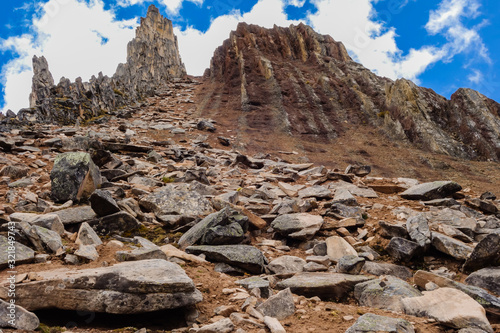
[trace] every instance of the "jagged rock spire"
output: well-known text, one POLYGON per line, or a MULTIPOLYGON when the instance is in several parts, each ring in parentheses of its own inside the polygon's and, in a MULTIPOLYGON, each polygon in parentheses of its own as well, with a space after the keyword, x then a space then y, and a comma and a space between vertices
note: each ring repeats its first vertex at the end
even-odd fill
POLYGON ((130 105, 162 88, 164 84, 176 78, 186 77, 186 71, 179 54, 177 39, 173 32, 172 22, 160 14, 159 10, 151 4, 145 18, 141 18, 140 26, 136 30, 136 37, 127 44, 127 63, 119 65, 113 77, 109 78, 101 73, 97 76, 92 76, 89 82, 82 82, 80 77, 73 83, 62 77, 59 84, 55 85, 45 57, 33 56, 33 67, 34 73, 32 91, 30 95, 30 109, 24 109, 19 112, 19 119, 24 121, 39 122, 55 122, 63 124, 72 124, 79 118, 89 119, 117 109, 122 106, 130 105))

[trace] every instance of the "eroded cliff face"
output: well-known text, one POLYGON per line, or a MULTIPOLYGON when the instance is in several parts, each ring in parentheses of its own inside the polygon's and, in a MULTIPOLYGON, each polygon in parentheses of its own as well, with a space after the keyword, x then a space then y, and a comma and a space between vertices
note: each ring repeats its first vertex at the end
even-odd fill
POLYGON ((407 141, 423 149, 463 158, 500 160, 500 105, 475 91, 461 88, 448 100, 430 89, 422 88, 405 79, 394 81, 376 75, 351 59, 342 43, 336 41, 331 37, 318 34, 309 27, 302 24, 285 28, 276 27, 269 29, 242 23, 215 52, 209 69, 205 74, 205 85, 213 87, 205 89, 199 113, 215 116, 220 115, 219 109, 233 109, 238 115, 238 121, 250 134, 255 132, 270 133, 277 130, 290 136, 303 140, 324 142, 335 138, 354 126, 372 126, 383 131, 389 138, 407 141))
POLYGON ((179 54, 177 40, 173 32, 172 22, 161 15, 155 6, 151 5, 148 10, 146 18, 141 18, 141 24, 136 30, 136 36, 127 46, 127 63, 118 65, 116 73, 111 78, 100 73, 97 77, 93 76, 87 83, 78 78, 73 82, 63 77, 55 86, 47 61, 44 57, 33 56, 33 68, 34 72, 30 102, 30 108, 19 110, 18 119, 23 122, 49 122, 63 124, 74 124, 78 119, 87 120, 134 104, 145 97, 150 96, 164 87, 167 82, 186 76, 186 71, 179 54))

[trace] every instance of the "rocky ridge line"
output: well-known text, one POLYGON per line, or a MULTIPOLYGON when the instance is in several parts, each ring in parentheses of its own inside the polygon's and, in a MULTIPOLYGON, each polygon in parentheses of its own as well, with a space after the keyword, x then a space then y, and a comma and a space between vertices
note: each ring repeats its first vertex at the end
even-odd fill
POLYGON ((349 128, 356 126, 367 126, 381 129, 388 138, 410 142, 416 146, 433 152, 467 159, 500 160, 500 104, 471 89, 458 89, 448 100, 429 89, 420 87, 406 79, 392 80, 378 76, 350 58, 342 43, 334 41, 332 37, 318 34, 311 28, 303 24, 286 28, 276 26, 271 29, 240 23, 227 40, 214 53, 210 68, 205 74, 207 90, 201 98, 200 114, 220 120, 229 115, 217 113, 220 108, 234 111, 242 132, 269 135, 276 129, 293 137, 308 141, 327 142, 340 136, 349 128), (224 91, 225 99, 220 96, 219 91, 224 91))

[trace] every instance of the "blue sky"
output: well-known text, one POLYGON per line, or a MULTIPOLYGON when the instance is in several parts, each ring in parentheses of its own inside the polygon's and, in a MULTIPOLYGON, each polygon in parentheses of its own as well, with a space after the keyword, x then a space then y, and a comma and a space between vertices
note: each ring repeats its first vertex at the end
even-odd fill
POLYGON ((112 76, 119 62, 125 62, 127 42, 132 39, 140 17, 145 16, 148 6, 153 3, 158 6, 163 14, 173 21, 179 43, 181 55, 189 74, 202 75, 216 47, 220 45, 240 21, 271 27, 275 24, 281 26, 304 22, 323 34, 329 34, 336 40, 344 43, 353 58, 378 74, 393 79, 405 77, 425 87, 429 87, 448 98, 459 86, 472 88, 500 102, 500 67, 498 55, 500 51, 500 1, 495 0, 233 0, 16 0, 2 1, 0 15, 0 110, 11 109, 16 112, 23 107, 28 107, 32 73, 31 62, 33 55, 45 55, 56 83, 63 76, 73 80, 80 75, 85 80, 100 72, 112 76))

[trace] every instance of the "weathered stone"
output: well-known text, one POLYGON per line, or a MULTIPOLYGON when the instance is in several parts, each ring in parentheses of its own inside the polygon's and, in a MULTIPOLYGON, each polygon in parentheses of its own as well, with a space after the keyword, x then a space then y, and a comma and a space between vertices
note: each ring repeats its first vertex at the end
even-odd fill
POLYGON ((69 310, 126 314, 141 313, 189 306, 202 301, 202 294, 195 289, 193 281, 188 277, 180 266, 164 260, 148 260, 122 263, 107 267, 76 270, 72 269, 60 269, 48 271, 37 272, 37 280, 17 285, 16 289, 17 303, 30 311, 53 308, 69 310))
POLYGON ((295 313, 295 307, 293 297, 291 292, 289 288, 281 291, 275 295, 271 296, 267 300, 257 307, 257 310, 261 312, 265 316, 273 317, 279 320, 285 319, 295 313))
POLYGON ((401 238, 408 238, 408 232, 405 225, 403 224, 394 224, 388 223, 384 221, 380 221, 378 222, 381 229, 381 236, 388 238, 398 237, 401 238))
POLYGON ((417 297, 405 298, 401 300, 405 313, 412 315, 423 317, 429 317, 434 319, 444 325, 455 328, 477 327, 482 329, 487 332, 494 332, 485 314, 485 310, 473 299, 463 292, 456 289, 448 288, 440 288, 432 291, 423 291, 424 296, 417 297))
POLYGON ((270 283, 269 281, 262 278, 260 277, 254 276, 244 279, 235 281, 235 283, 244 287, 245 289, 250 290, 257 288, 260 290, 261 296, 266 298, 270 296, 271 292, 270 291, 270 283))
POLYGON ((51 230, 35 225, 34 227, 37 234, 41 242, 43 243, 44 247, 48 248, 52 253, 56 253, 57 251, 63 247, 62 240, 60 236, 57 232, 51 230))
POLYGON ((156 190, 150 194, 140 198, 139 203, 145 210, 154 212, 156 216, 169 215, 182 215, 192 217, 204 216, 212 213, 213 209, 209 201, 197 192, 191 190, 191 185, 182 183, 183 184, 168 184, 165 186, 156 190))
POLYGON ((326 239, 327 253, 328 257, 333 261, 337 261, 341 258, 346 255, 353 255, 357 256, 356 250, 346 241, 341 237, 337 236, 333 236, 326 239))
POLYGON ((209 215, 199 222, 186 232, 183 235, 178 242, 180 248, 183 249, 201 240, 202 244, 212 245, 233 244, 241 242, 244 238, 244 234, 248 229, 248 225, 249 221, 247 217, 232 209, 226 207, 220 211, 209 215))
POLYGON ((358 318, 358 319, 354 325, 347 329, 345 333, 369 333, 374 332, 385 333, 383 332, 392 333, 415 333, 415 331, 412 324, 404 319, 387 317, 373 314, 367 313, 358 318))
POLYGON ((484 268, 477 271, 469 275, 465 281, 467 284, 475 286, 486 289, 500 296, 500 267, 491 267, 489 268, 484 268))
POLYGON ((328 199, 332 198, 332 196, 331 191, 327 188, 319 185, 315 185, 311 187, 307 187, 299 191, 298 192, 298 196, 301 198, 308 198, 313 197, 319 199, 328 199))
POLYGON ((432 243, 433 247, 439 251, 449 255, 459 260, 466 260, 469 256, 472 253, 473 249, 464 243, 447 236, 434 232, 432 232, 432 243))
POLYGON ((334 217, 339 219, 348 218, 358 218, 362 219, 364 212, 362 208, 356 207, 352 207, 339 203, 333 203, 330 208, 329 208, 325 214, 325 215, 334 217))
POLYGON ((424 288, 428 283, 432 283, 442 288, 444 287, 457 289, 465 293, 471 297, 484 307, 486 311, 495 315, 500 316, 500 299, 490 294, 485 290, 475 286, 466 285, 436 274, 419 270, 415 274, 413 279, 415 284, 420 288, 424 288))
POLYGON ((346 168, 345 173, 347 174, 351 173, 359 177, 364 177, 371 173, 371 166, 365 165, 358 165, 352 166, 354 165, 350 165, 346 168))
POLYGON ((464 264, 462 268, 465 272, 469 272, 474 271, 481 268, 491 266, 496 266, 500 261, 500 235, 496 234, 489 234, 479 242, 473 250, 469 257, 464 264))
POLYGON ((336 272, 341 273, 351 274, 355 274, 355 275, 360 273, 362 268, 364 265, 365 259, 357 256, 358 255, 345 255, 339 259, 336 268, 336 272))
POLYGON ((0 299, 0 328, 14 328, 20 330, 33 331, 37 329, 40 323, 38 317, 33 313, 28 311, 22 307, 5 301, 0 299), (13 318, 9 316, 12 314, 13 318))
POLYGON ((277 258, 271 261, 267 266, 270 271, 280 276, 289 276, 303 271, 303 268, 306 263, 305 259, 293 256, 285 255, 277 258))
POLYGON ((116 259, 119 261, 134 261, 152 259, 162 259, 167 260, 167 255, 163 252, 161 248, 144 238, 137 236, 133 238, 142 246, 138 248, 131 251, 117 251, 115 254, 116 259))
POLYGON ((92 245, 97 246, 102 244, 102 242, 98 235, 95 232, 89 225, 89 224, 85 222, 83 223, 82 223, 78 232, 77 238, 75 242, 75 244, 82 245, 92 245))
POLYGON ((417 243, 421 247, 425 249, 429 247, 431 243, 431 234, 428 223, 427 218, 422 214, 421 214, 407 218, 406 226, 410 239, 417 243))
POLYGON ((103 235, 121 234, 128 231, 136 229, 141 224, 131 215, 121 210, 120 212, 102 217, 100 219, 93 221, 88 222, 92 227, 98 234, 103 235))
POLYGON ((94 245, 80 245, 78 250, 76 250, 74 254, 79 258, 81 258, 92 261, 96 261, 99 257, 99 255, 94 245))
POLYGON ((460 185, 455 182, 451 181, 434 181, 436 182, 425 183, 417 185, 411 187, 407 190, 400 194, 400 196, 406 199, 413 200, 430 200, 442 198, 446 197, 462 189, 460 185))
POLYGON ((63 235, 65 231, 64 226, 61 221, 58 215, 54 214, 46 214, 42 215, 29 213, 14 213, 9 216, 11 221, 16 222, 27 222, 33 225, 37 225, 54 231, 58 233, 59 235, 63 235))
POLYGON ((412 277, 412 272, 406 267, 388 263, 382 263, 366 261, 363 267, 363 271, 369 274, 380 276, 381 275, 391 275, 397 277, 401 279, 406 280, 412 277))
POLYGON ((113 214, 121 211, 116 201, 113 198, 110 192, 106 190, 96 189, 92 194, 89 200, 92 208, 96 214, 96 215, 100 217, 113 214))
POLYGON ((301 273, 282 281, 277 284, 277 288, 282 289, 289 288, 295 294, 303 295, 307 297, 319 296, 322 299, 333 299, 337 300, 342 299, 353 290, 356 284, 370 280, 370 277, 359 275, 352 275, 336 273, 327 273, 319 272, 317 273, 301 273))
POLYGON ((403 312, 403 309, 401 299, 408 297, 414 297, 423 295, 419 291, 403 280, 390 276, 383 276, 378 279, 373 280, 357 284, 354 290, 354 295, 359 302, 360 305, 370 307, 399 312, 403 312))
POLYGON ((222 262, 241 268, 253 274, 259 274, 263 272, 267 260, 260 250, 252 246, 244 245, 225 245, 213 246, 204 245, 200 246, 190 246, 186 248, 186 252, 192 254, 204 254, 209 261, 222 262))
POLYGON ((230 318, 226 318, 222 319, 217 321, 217 322, 203 326, 195 331, 198 333, 228 333, 233 331, 234 329, 234 325, 230 318))
POLYGON ((61 154, 56 157, 53 168, 50 175, 51 181, 51 195, 55 202, 64 202, 68 200, 78 201, 83 199, 87 199, 101 183, 101 176, 98 168, 93 162, 89 154, 87 153, 74 152, 61 154))
POLYGON ((74 207, 61 210, 51 213, 57 215, 60 219, 63 225, 67 225, 80 223, 94 219, 97 216, 90 206, 83 206, 79 207, 74 207))
POLYGON ((308 239, 314 236, 317 231, 319 231, 324 221, 322 217, 305 213, 297 213, 295 214, 287 214, 279 216, 271 223, 271 227, 273 228, 283 235, 287 236, 291 238, 300 239, 308 239))
POLYGON ((286 333, 286 331, 281 324, 278 319, 274 318, 275 317, 264 316, 264 322, 270 331, 272 333, 286 333))
POLYGON ((17 179, 22 178, 27 176, 30 170, 31 169, 27 166, 23 165, 8 165, 3 167, 0 171, 0 176, 10 177, 12 179, 17 179))
POLYGON ((414 257, 422 252, 422 248, 416 243, 412 241, 397 237, 393 237, 389 243, 386 248, 386 250, 396 261, 400 261, 407 262, 411 261, 414 257))

